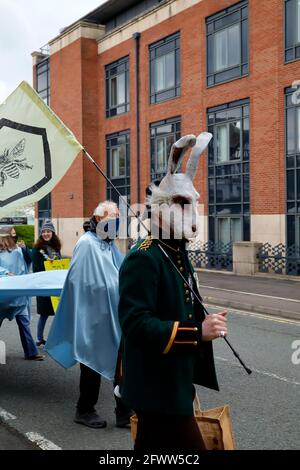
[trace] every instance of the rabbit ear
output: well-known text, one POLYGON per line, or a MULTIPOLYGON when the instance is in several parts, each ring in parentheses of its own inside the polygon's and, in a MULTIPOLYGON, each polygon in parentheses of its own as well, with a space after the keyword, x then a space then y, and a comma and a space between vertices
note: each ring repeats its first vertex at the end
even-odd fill
POLYGON ((168 170, 167 174, 174 174, 178 168, 180 164, 187 149, 194 146, 196 142, 196 137, 193 135, 186 135, 181 138, 172 145, 171 150, 169 157, 168 164, 168 170))
POLYGON ((193 181, 194 178, 196 174, 198 162, 201 154, 204 152, 208 145, 212 137, 213 137, 211 133, 206 132, 202 132, 204 133, 199 134, 196 140, 196 143, 191 152, 190 157, 187 164, 186 171, 186 175, 193 181))

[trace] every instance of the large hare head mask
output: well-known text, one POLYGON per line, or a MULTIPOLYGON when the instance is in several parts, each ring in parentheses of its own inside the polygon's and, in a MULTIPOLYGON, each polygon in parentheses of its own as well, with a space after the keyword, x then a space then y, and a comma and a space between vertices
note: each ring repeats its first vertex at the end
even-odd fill
POLYGON ((207 132, 203 132, 197 138, 193 135, 185 135, 172 145, 168 163, 168 168, 167 173, 158 186, 152 185, 150 189, 152 194, 148 197, 147 202, 151 207, 152 231, 153 233, 153 227, 159 227, 162 231, 162 235, 166 238, 174 237, 176 239, 190 239, 196 237, 199 224, 197 206, 199 195, 194 186, 193 181, 196 174, 199 158, 201 154, 205 151, 213 135, 207 132), (185 153, 190 147, 192 150, 187 165, 185 173, 176 173, 183 159, 185 153))

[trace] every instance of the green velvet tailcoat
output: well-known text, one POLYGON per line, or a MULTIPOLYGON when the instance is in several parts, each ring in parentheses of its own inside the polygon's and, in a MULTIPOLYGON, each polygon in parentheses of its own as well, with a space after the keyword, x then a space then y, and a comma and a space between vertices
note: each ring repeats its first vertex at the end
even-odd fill
MULTIPOLYGON (((216 376, 211 342, 202 342, 201 337, 201 324, 204 318, 203 308, 198 301, 192 301, 192 296, 187 286, 170 262, 161 251, 157 240, 148 238, 138 243, 129 253, 122 264, 120 272, 120 289, 119 318, 123 334, 123 373, 121 389, 122 398, 134 411, 186 416, 193 415, 192 403, 194 391, 193 384, 198 384, 215 390, 219 390, 216 376)), ((192 270, 184 247, 179 250, 162 245, 168 254, 186 279, 192 270)), ((193 277, 193 288, 198 289, 193 277)), ((171 242, 166 241, 170 247, 171 242)))

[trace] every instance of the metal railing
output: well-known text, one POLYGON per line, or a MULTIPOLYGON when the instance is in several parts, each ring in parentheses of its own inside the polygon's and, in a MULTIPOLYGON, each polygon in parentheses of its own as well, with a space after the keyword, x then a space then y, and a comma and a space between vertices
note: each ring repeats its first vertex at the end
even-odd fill
POLYGON ((190 243, 188 249, 189 257, 195 268, 200 268, 222 270, 233 271, 233 265, 232 242, 227 244, 220 242, 215 243, 210 241, 206 243, 203 243, 199 241, 195 241, 190 243))
POLYGON ((280 244, 273 246, 269 243, 264 243, 260 249, 257 256, 259 261, 259 271, 267 273, 283 274, 299 276, 300 274, 300 247, 296 245, 290 246, 288 248, 285 244, 280 244))

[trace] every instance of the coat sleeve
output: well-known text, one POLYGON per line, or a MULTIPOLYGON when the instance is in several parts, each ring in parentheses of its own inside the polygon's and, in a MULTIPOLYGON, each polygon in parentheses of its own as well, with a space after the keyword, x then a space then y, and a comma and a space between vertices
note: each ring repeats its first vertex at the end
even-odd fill
POLYGON ((28 247, 24 247, 26 248, 22 248, 22 251, 25 262, 29 270, 29 268, 32 262, 30 250, 29 251, 28 247))
POLYGON ((6 276, 9 272, 7 269, 1 266, 0 267, 0 277, 6 276))
POLYGON ((119 311, 119 319, 122 331, 125 341, 131 341, 137 344, 141 347, 159 353, 163 353, 172 331, 174 323, 173 321, 162 321, 156 315, 157 295, 158 291, 159 273, 159 264, 157 260, 147 252, 139 251, 135 251, 126 258, 120 270, 120 277, 119 288, 120 292, 119 311))
POLYGON ((137 251, 130 254, 121 267, 120 276, 120 286, 119 319, 124 338, 134 342, 141 348, 145 348, 161 354, 180 353, 184 353, 190 351, 196 352, 202 341, 202 327, 201 322, 190 321, 186 322, 178 321, 163 321, 158 318, 156 310, 157 302, 158 285, 160 276, 160 270, 159 261, 148 252, 137 251))
POLYGON ((33 272, 38 272, 45 271, 45 269, 42 256, 39 252, 37 248, 33 248, 32 251, 32 266, 33 272))

